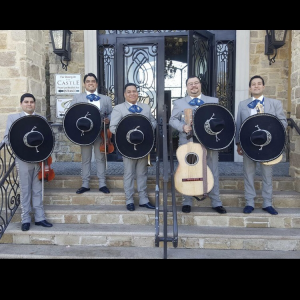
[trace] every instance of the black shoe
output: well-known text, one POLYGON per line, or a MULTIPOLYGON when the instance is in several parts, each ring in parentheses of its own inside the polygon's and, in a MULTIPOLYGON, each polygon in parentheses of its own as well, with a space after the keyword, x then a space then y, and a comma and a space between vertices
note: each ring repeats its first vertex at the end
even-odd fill
POLYGON ((76 194, 81 194, 85 192, 90 190, 90 188, 80 187, 82 188, 79 188, 76 192, 76 194))
POLYGON ((24 231, 28 231, 30 228, 30 223, 23 223, 21 228, 23 232, 24 231))
POLYGON ((128 204, 126 205, 127 209, 127 210, 132 211, 136 210, 135 209, 135 207, 133 203, 128 204))
POLYGON ((155 205, 154 207, 150 202, 147 203, 142 205, 138 205, 141 207, 145 207, 149 209, 155 209, 155 205))
POLYGON ((265 208, 262 208, 263 210, 268 212, 269 213, 273 215, 277 215, 279 213, 271 206, 269 206, 265 208))
POLYGON ((35 222, 35 225, 39 225, 45 227, 52 227, 53 225, 47 221, 45 220, 43 220, 39 222, 35 222))
POLYGON ((243 210, 243 213, 248 214, 250 214, 254 209, 254 207, 250 206, 245 206, 243 210))
POLYGON ((99 187, 99 191, 103 192, 104 193, 110 193, 109 189, 105 186, 104 186, 100 188, 99 187))
POLYGON ((223 206, 218 206, 216 207, 212 207, 214 210, 221 214, 226 214, 226 211, 223 206))
POLYGON ((191 211, 191 206, 189 205, 183 205, 182 208, 182 212, 186 213, 190 213, 191 211))

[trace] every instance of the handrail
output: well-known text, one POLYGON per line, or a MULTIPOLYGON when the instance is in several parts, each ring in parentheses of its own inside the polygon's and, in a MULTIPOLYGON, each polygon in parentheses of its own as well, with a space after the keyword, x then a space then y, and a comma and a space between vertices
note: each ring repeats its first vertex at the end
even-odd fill
MULTIPOLYGON (((175 189, 173 171, 173 163, 172 134, 172 130, 169 126, 169 141, 168 143, 167 120, 167 107, 165 104, 163 107, 163 118, 161 124, 162 128, 163 142, 162 147, 163 145, 163 208, 161 211, 159 208, 159 153, 157 153, 156 160, 157 165, 156 166, 156 202, 155 221, 156 231, 155 244, 158 248, 160 240, 164 242, 164 258, 167 258, 167 242, 172 242, 174 247, 177 247, 178 241, 178 233, 177 214, 175 193, 175 189), (168 210, 167 202, 168 198, 168 184, 169 180, 168 155, 168 151, 170 156, 171 183, 172 199, 172 208, 169 212, 168 210), (172 213, 173 227, 173 236, 168 236, 168 213, 172 213), (159 212, 163 212, 163 236, 159 238, 159 212)), ((158 142, 159 134, 159 130, 157 127, 157 144, 158 142)))
POLYGON ((287 118, 288 126, 289 126, 293 129, 294 127, 299 135, 300 135, 300 129, 293 119, 291 118, 287 118))
POLYGON ((17 169, 15 163, 15 156, 9 146, 3 140, 0 144, 0 190, 1 194, 0 207, 0 239, 1 239, 13 216, 17 209, 20 204, 20 194, 19 183, 17 173, 17 169))

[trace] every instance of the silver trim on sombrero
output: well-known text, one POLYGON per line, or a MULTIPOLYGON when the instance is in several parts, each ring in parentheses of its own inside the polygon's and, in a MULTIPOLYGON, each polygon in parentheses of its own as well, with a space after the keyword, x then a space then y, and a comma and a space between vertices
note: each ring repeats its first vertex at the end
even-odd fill
POLYGON ((126 138, 128 142, 134 145, 134 150, 138 150, 136 149, 136 145, 137 145, 139 144, 135 144, 130 141, 130 134, 135 131, 138 131, 142 133, 143 139, 144 141, 144 136, 143 132, 137 129, 138 128, 141 126, 137 126, 136 128, 129 131, 128 132, 126 135, 126 138))
POLYGON ((262 145, 258 145, 252 142, 251 137, 250 135, 250 140, 252 144, 256 146, 261 147, 259 150, 262 150, 263 146, 265 146, 269 144, 271 142, 272 138, 271 133, 269 131, 262 129, 259 128, 259 125, 254 126, 258 128, 258 130, 255 130, 253 133, 257 131, 262 131, 266 132, 267 136, 267 141, 262 145))
POLYGON ((43 139, 42 143, 41 143, 37 146, 33 146, 29 145, 27 141, 27 137, 30 133, 34 131, 35 127, 36 128, 38 127, 34 126, 31 131, 25 134, 23 138, 24 144, 29 147, 34 148, 36 148, 36 151, 39 152, 37 148, 39 146, 43 143, 44 139, 44 137, 42 133, 38 131, 35 131, 39 133, 40 133, 43 139))
POLYGON ((81 132, 81 136, 85 135, 84 134, 84 132, 88 132, 92 130, 93 126, 93 121, 89 118, 87 118, 88 115, 92 115, 88 112, 87 113, 85 116, 86 117, 83 117, 79 118, 76 122, 76 126, 81 132), (85 131, 81 130, 77 125, 79 120, 82 119, 84 118, 88 119, 91 123, 90 129, 85 131))
POLYGON ((215 135, 216 137, 216 142, 218 142, 220 140, 217 135, 220 133, 221 133, 224 128, 221 131, 217 132, 213 132, 210 127, 210 123, 209 123, 211 119, 212 121, 214 114, 214 112, 212 116, 212 117, 205 122, 204 124, 204 128, 207 133, 211 135, 215 135))

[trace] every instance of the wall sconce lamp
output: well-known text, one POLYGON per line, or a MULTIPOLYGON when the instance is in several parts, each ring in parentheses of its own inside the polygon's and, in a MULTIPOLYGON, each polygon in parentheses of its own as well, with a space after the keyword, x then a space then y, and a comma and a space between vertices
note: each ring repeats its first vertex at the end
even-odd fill
POLYGON ((268 55, 269 62, 269 66, 270 65, 275 62, 275 58, 277 54, 277 49, 281 47, 285 44, 286 34, 287 34, 287 30, 266 30, 267 35, 265 37, 265 55, 268 55), (274 54, 274 50, 275 50, 275 54, 271 59, 270 56, 274 54))
POLYGON ((57 55, 61 57, 61 60, 62 68, 66 70, 67 71, 68 61, 72 60, 71 59, 71 55, 70 40, 72 32, 69 30, 50 30, 50 34, 53 48, 53 52, 57 55), (62 60, 67 61, 66 65, 62 60))

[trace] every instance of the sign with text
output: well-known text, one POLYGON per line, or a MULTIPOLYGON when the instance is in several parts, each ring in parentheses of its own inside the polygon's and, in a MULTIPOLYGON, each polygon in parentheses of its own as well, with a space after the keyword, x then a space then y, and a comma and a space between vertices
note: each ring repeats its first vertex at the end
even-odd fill
POLYGON ((63 118, 65 114, 65 113, 70 106, 70 101, 71 103, 72 98, 59 98, 61 99, 57 99, 56 112, 56 117, 59 118, 63 118))
POLYGON ((55 86, 56 94, 73 94, 80 93, 81 91, 81 74, 56 74, 55 82, 55 86))

